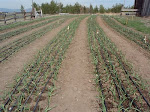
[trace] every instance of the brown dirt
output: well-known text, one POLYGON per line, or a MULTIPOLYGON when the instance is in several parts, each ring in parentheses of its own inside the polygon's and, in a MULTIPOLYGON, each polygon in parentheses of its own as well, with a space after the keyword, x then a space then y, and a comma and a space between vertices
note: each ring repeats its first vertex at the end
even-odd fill
POLYGON ((58 80, 56 84, 57 89, 58 87, 57 91, 54 91, 59 94, 56 94, 56 95, 52 97, 51 106, 52 107, 53 107, 56 105, 56 107, 50 111, 53 112, 97 112, 99 107, 97 101, 96 97, 98 94, 95 89, 96 88, 94 85, 94 80, 93 71, 94 69, 89 58, 90 56, 90 52, 88 48, 87 31, 87 27, 86 22, 88 18, 87 18, 83 20, 79 26, 79 28, 77 29, 75 37, 68 50, 66 54, 66 57, 63 62, 58 75, 58 80))
MULTIPOLYGON (((13 56, 3 63, 0 64, 0 90, 5 90, 8 84, 10 84, 14 82, 13 78, 23 70, 25 64, 29 63, 34 57, 36 53, 37 54, 39 50, 43 48, 53 37, 57 35, 57 34, 60 30, 71 22, 74 18, 73 18, 71 19, 70 19, 65 22, 61 25, 60 26, 60 27, 54 29, 50 32, 48 33, 44 36, 43 37, 36 40, 27 46, 26 46, 23 48, 13 56)), ((2 93, 1 91, 0 94, 2 93)))
MULTIPOLYGON (((5 46, 14 41, 20 38, 22 38, 22 37, 30 34, 43 28, 50 25, 51 24, 57 22, 55 21, 53 22, 52 22, 43 26, 39 27, 34 29, 20 34, 12 37, 1 42, 0 47, 1 47, 5 46)), ((60 20, 59 18, 58 22, 60 20)))
MULTIPOLYGON (((119 33, 115 31, 106 24, 104 20, 103 21, 101 17, 97 17, 97 21, 106 34, 112 41, 113 42, 115 43, 119 50, 121 50, 123 54, 124 54, 126 59, 133 65, 133 68, 141 77, 149 82, 150 80, 150 59, 145 55, 146 51, 134 43, 127 39, 123 36, 119 34, 119 33)), ((149 53, 146 54, 149 55, 149 53)))

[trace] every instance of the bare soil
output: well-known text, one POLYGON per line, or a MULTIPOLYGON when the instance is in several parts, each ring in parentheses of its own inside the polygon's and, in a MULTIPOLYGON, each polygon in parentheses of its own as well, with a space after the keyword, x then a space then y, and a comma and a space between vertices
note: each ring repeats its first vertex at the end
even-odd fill
MULTIPOLYGON (((55 36, 56 36, 59 31, 64 27, 70 23, 74 18, 73 18, 71 19, 70 19, 65 22, 57 28, 53 29, 52 31, 48 33, 44 36, 43 37, 36 40, 23 48, 13 56, 3 63, 0 64, 0 89, 1 91, 8 90, 5 88, 9 85, 7 84, 12 84, 14 82, 13 78, 23 70, 24 66, 25 65, 31 61, 38 52, 41 49, 55 36)), ((0 92, 0 96, 2 93, 3 92, 0 92)))
POLYGON ((125 56, 125 59, 129 61, 133 66, 133 68, 141 77, 149 82, 150 80, 150 59, 147 57, 149 57, 149 53, 148 53, 143 49, 137 45, 133 42, 132 42, 124 37, 125 36, 120 35, 117 31, 115 31, 106 24, 104 20, 100 17, 98 15, 97 20, 97 21, 106 34, 115 44, 118 48, 118 49, 122 51, 122 52, 125 56))
POLYGON ((56 95, 52 97, 51 106, 52 107, 57 106, 50 111, 52 112, 97 112, 99 107, 96 96, 98 96, 98 92, 96 92, 96 88, 94 84, 95 84, 93 78, 94 80, 94 76, 93 74, 94 70, 93 66, 91 62, 90 55, 90 51, 88 46, 87 31, 87 25, 86 23, 88 18, 85 18, 81 23, 79 26, 79 28, 77 29, 75 37, 68 50, 66 54, 66 58, 63 60, 62 65, 59 72, 58 77, 56 84, 57 89, 54 94, 57 93, 56 95))
MULTIPOLYGON (((34 29, 20 34, 12 37, 3 41, 0 43, 0 47, 1 47, 5 46, 14 41, 18 39, 23 37, 24 36, 32 34, 32 33, 41 29, 45 27, 50 25, 51 24, 57 22, 55 21, 53 22, 52 22, 43 26, 39 27, 34 29)), ((59 21, 59 20, 58 19, 58 21, 59 21)))

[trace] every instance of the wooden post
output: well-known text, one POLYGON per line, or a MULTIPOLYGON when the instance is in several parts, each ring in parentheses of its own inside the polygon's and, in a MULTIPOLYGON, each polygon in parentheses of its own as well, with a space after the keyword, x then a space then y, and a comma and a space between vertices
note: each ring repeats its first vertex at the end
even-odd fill
POLYGON ((128 17, 126 20, 126 26, 128 23, 128 17))
POLYGON ((146 45, 147 42, 147 38, 146 35, 144 39, 146 45))
POLYGON ((6 14, 4 14, 4 24, 6 24, 6 14))
POLYGON ((23 15, 24 13, 24 22, 26 19, 26 14, 25 9, 23 15))
POLYGON ((69 30, 70 29, 69 25, 67 29, 69 30))
POLYGON ((16 12, 14 15, 15 23, 17 18, 16 16, 16 12))
POLYGON ((133 15, 132 17, 132 22, 133 20, 133 15))
POLYGON ((30 20, 32 20, 32 12, 31 10, 31 14, 30 17, 31 15, 30 20))
POLYGON ((23 17, 25 22, 25 13, 23 11, 23 17))

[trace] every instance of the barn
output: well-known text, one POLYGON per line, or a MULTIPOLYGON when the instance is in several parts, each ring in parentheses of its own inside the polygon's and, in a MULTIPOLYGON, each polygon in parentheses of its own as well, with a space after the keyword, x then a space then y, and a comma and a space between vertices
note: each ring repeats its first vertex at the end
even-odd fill
POLYGON ((135 0, 135 3, 134 8, 139 10, 138 15, 141 16, 150 16, 150 0, 135 0))

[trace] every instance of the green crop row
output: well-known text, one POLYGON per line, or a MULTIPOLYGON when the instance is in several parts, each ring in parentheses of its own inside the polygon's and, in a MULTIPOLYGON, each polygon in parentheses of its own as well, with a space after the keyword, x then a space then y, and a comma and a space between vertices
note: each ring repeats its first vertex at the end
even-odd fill
POLYGON ((15 31, 8 32, 0 35, 0 42, 2 42, 4 40, 12 37, 20 34, 25 32, 30 31, 33 29, 43 26, 54 21, 60 19, 58 18, 52 18, 54 19, 50 18, 52 19, 42 22, 41 22, 37 24, 29 26, 15 30, 15 31))
POLYGON ((30 44, 32 42, 38 38, 42 37, 43 36, 48 32, 55 28, 56 28, 62 24, 66 19, 61 19, 63 20, 60 20, 54 23, 39 30, 34 32, 31 34, 25 36, 21 38, 16 40, 13 42, 12 42, 5 46, 0 49, 0 56, 1 62, 3 61, 12 55, 17 52, 23 47, 26 45, 30 44))
POLYGON ((133 28, 138 31, 142 32, 146 34, 150 34, 150 27, 146 26, 145 23, 141 22, 142 20, 136 17, 129 17, 131 18, 128 17, 124 18, 126 17, 114 16, 110 16, 115 19, 122 24, 129 27, 133 28))
POLYGON ((129 29, 126 27, 124 27, 118 24, 108 16, 102 16, 102 17, 106 22, 107 24, 118 32, 123 35, 127 38, 133 41, 140 46, 145 49, 149 51, 150 51, 150 39, 148 36, 146 39, 146 43, 145 41, 145 37, 142 35, 129 29))
MULTIPOLYGON (((52 16, 53 17, 49 17, 41 18, 30 21, 17 22, 12 24, 1 26, 0 27, 0 32, 6 30, 14 28, 21 26, 23 26, 31 24, 36 22, 43 21, 54 17, 52 16)), ((56 15, 56 17, 57 17, 57 16, 56 15)))
POLYGON ((57 77, 58 71, 59 69, 65 53, 68 48, 69 45, 74 37, 76 29, 78 28, 80 21, 86 16, 81 16, 72 22, 67 26, 61 30, 53 40, 52 39, 48 45, 42 50, 37 54, 35 58, 30 64, 25 67, 24 72, 20 76, 16 78, 16 82, 12 88, 12 92, 9 92, 3 96, 1 108, 4 111, 31 111, 37 110, 36 111, 45 111, 43 110, 41 110, 41 108, 38 104, 40 97, 42 101, 41 97, 45 97, 48 102, 47 106, 44 110, 46 111, 51 109, 50 108, 49 106, 50 98, 54 89, 54 85, 53 82, 57 77), (5 102, 9 99, 11 99, 8 104, 5 105, 5 102), (13 92, 13 91, 16 87, 15 92, 13 92), (19 86, 15 86, 19 84, 20 82, 19 86), (69 29, 68 31, 68 27, 69 25, 69 29))
POLYGON ((148 112, 149 107, 147 105, 144 99, 143 100, 143 96, 149 101, 149 97, 150 97, 147 85, 145 83, 144 84, 142 79, 138 77, 133 70, 131 65, 125 60, 123 55, 121 53, 111 41, 104 33, 103 31, 95 20, 96 16, 92 16, 88 21, 88 36, 89 44, 91 51, 95 67, 96 81, 99 86, 100 86, 99 91, 100 95, 99 95, 101 111, 105 112, 108 111, 114 110, 115 111, 136 111, 140 112, 141 111, 148 112), (138 89, 141 90, 142 96, 139 92, 138 89))

